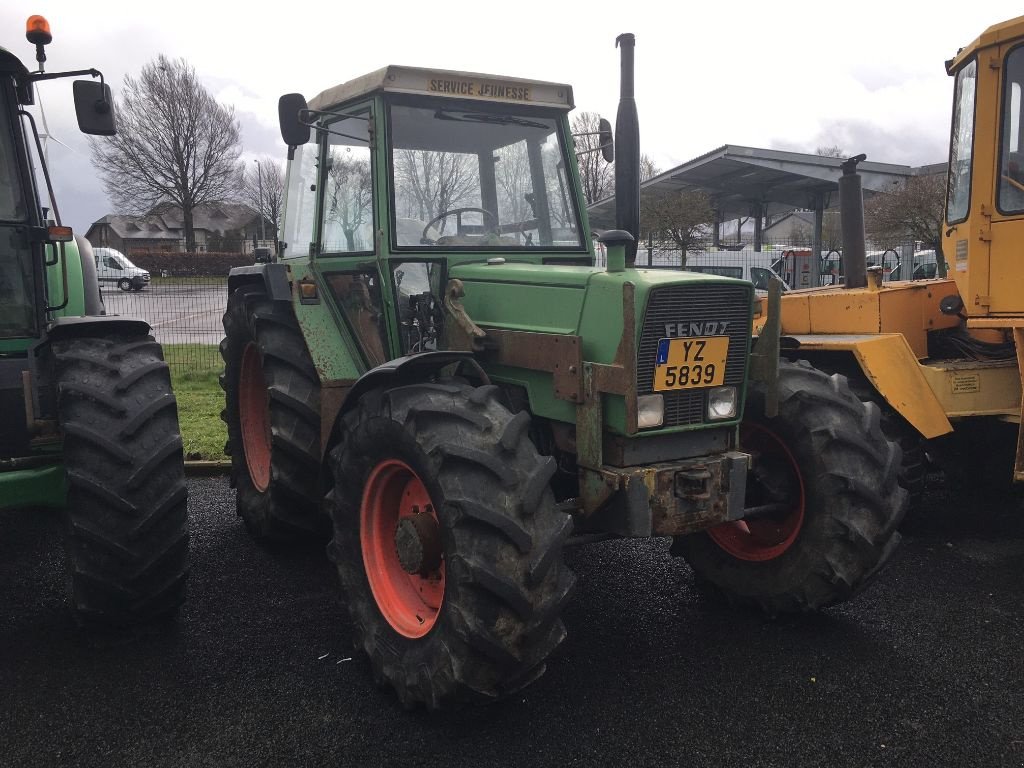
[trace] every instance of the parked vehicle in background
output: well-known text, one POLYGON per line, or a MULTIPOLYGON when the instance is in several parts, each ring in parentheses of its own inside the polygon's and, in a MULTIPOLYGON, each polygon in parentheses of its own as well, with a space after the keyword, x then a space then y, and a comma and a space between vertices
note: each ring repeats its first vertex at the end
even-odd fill
MULTIPOLYGON (((716 251, 688 255, 684 269, 687 271, 711 274, 745 280, 753 283, 756 293, 761 296, 767 295, 769 281, 774 277, 782 279, 771 267, 772 257, 755 252, 716 251)), ((783 292, 789 291, 790 287, 783 280, 783 292)))
POLYGON ((931 279, 938 276, 936 255, 934 249, 925 250, 915 251, 912 257, 912 262, 901 261, 890 273, 885 276, 886 281, 931 279))
POLYGON ((141 291, 150 281, 151 277, 149 272, 134 265, 126 256, 116 249, 105 247, 93 248, 99 284, 116 284, 121 291, 141 291))

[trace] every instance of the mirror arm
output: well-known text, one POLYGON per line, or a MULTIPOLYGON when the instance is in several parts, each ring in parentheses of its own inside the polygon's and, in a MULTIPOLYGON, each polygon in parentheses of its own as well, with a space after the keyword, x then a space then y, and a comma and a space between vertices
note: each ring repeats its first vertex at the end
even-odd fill
POLYGON ((601 145, 580 151, 575 153, 577 157, 603 150, 606 146, 611 146, 610 142, 601 145))
POLYGON ((94 78, 98 77, 103 85, 104 79, 102 74, 99 70, 93 69, 80 70, 52 73, 31 73, 21 79, 27 82, 34 82, 69 77, 88 75, 94 78))

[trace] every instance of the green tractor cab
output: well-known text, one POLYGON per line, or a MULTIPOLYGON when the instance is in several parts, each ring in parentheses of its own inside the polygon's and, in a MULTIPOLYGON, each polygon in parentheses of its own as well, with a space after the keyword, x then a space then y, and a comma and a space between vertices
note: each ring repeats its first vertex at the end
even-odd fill
MULTIPOLYGON (((449 701, 488 701, 508 694, 537 678, 566 631, 559 616, 575 581, 561 557, 565 543, 611 537, 669 536, 701 577, 735 600, 774 612, 816 609, 852 596, 891 554, 905 500, 896 483, 899 450, 879 432, 876 410, 857 401, 841 378, 780 361, 777 317, 752 347, 753 285, 713 275, 638 269, 632 265, 637 235, 639 147, 632 101, 632 35, 622 36, 624 82, 616 145, 620 229, 602 234, 609 264, 597 267, 568 120, 574 99, 569 85, 479 74, 390 66, 324 92, 309 102, 296 93, 280 98, 281 131, 290 153, 282 257, 278 263, 232 270, 224 325, 225 411, 239 516, 262 543, 327 533, 357 634, 378 678, 394 688, 404 704, 435 708, 449 701)), ((611 154, 607 127, 599 148, 611 154)))
MULTIPOLYGON (((79 618, 125 625, 173 613, 184 597, 187 563, 186 491, 176 407, 166 363, 146 321, 105 314, 91 244, 61 224, 35 122, 24 106, 32 105, 37 81, 76 75, 102 77, 97 70, 45 74, 43 46, 50 42, 49 26, 41 16, 29 18, 27 39, 36 45, 40 70, 32 73, 10 52, 0 48, 0 289, 0 461, 0 509, 53 507, 64 514, 71 603, 79 618), (44 217, 44 192, 54 220, 44 217), (37 170, 45 181, 45 190, 37 188, 37 170)), ((101 82, 75 81, 74 95, 80 128, 92 135, 112 135, 115 125, 109 88, 101 82)))

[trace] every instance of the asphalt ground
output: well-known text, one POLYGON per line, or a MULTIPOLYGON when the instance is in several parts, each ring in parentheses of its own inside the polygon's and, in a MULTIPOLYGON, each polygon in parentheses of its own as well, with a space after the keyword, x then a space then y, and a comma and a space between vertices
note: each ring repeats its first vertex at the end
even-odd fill
POLYGON ((1024 764, 1024 514, 1019 500, 982 501, 958 497, 941 488, 928 493, 929 519, 911 525, 898 555, 870 589, 847 605, 793 620, 773 621, 719 607, 698 595, 688 566, 669 557, 665 540, 609 542, 576 548, 568 556, 579 577, 578 592, 564 614, 570 637, 550 660, 548 673, 515 699, 487 708, 436 714, 403 711, 392 694, 374 688, 367 663, 350 645, 350 628, 331 567, 318 548, 273 554, 254 546, 234 515, 233 495, 222 478, 190 479, 193 566, 190 600, 174 623, 124 635, 88 633, 75 628, 64 605, 58 521, 44 514, 7 513, 0 521, 0 766, 297 766, 1007 766, 1024 764))
POLYGON ((162 344, 196 344, 217 345, 223 337, 222 317, 226 307, 227 291, 225 278, 181 278, 182 282, 171 284, 155 282, 138 292, 123 292, 114 287, 103 285, 102 296, 108 313, 139 317, 150 323, 155 339, 162 344))

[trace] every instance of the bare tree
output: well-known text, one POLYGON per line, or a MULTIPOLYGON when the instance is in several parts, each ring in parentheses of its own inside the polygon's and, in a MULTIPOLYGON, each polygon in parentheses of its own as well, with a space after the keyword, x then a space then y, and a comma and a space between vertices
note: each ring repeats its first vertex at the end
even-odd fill
POLYGON ((122 95, 115 105, 118 118, 118 134, 110 139, 91 139, 92 160, 114 205, 125 211, 144 213, 160 203, 171 203, 181 209, 187 250, 194 251, 193 211, 199 205, 231 198, 237 194, 240 129, 232 107, 219 104, 199 81, 193 68, 183 59, 172 60, 161 54, 156 60, 143 66, 138 78, 126 74, 122 95))
POLYGON ((820 146, 815 149, 815 154, 822 157, 837 158, 844 158, 848 157, 845 151, 838 145, 833 145, 829 146, 820 146))
POLYGON ((326 192, 324 216, 325 241, 330 239, 335 227, 340 228, 346 240, 345 250, 349 252, 366 249, 370 244, 363 242, 357 242, 356 235, 370 223, 372 214, 372 195, 371 172, 369 162, 360 157, 347 157, 342 153, 337 153, 332 158, 326 192))
POLYGON ((938 251, 940 246, 944 206, 946 177, 942 173, 932 175, 911 177, 894 186, 892 191, 874 196, 865 202, 865 222, 867 233, 873 241, 879 244, 900 242, 908 238, 922 241, 938 251))
POLYGON ((640 161, 640 180, 643 182, 655 177, 662 171, 648 154, 642 154, 640 161))
POLYGON ((681 266, 685 268, 687 252, 705 247, 711 232, 710 226, 714 221, 714 212, 707 194, 696 189, 671 192, 649 192, 641 197, 641 231, 657 242, 669 244, 681 250, 681 266))
POLYGON ((265 156, 259 160, 259 166, 254 163, 243 168, 242 177, 242 193, 243 201, 259 213, 270 224, 269 239, 276 238, 279 230, 284 198, 284 175, 281 167, 276 160, 265 156))
POLYGON ((593 112, 581 112, 574 117, 571 128, 578 160, 578 165, 586 203, 588 205, 610 196, 613 192, 614 182, 614 165, 605 161, 600 150, 600 140, 598 135, 600 116, 593 112))
MULTIPOLYGON (((396 183, 399 202, 405 204, 406 214, 428 221, 448 210, 463 205, 479 205, 479 172, 475 167, 476 157, 464 154, 421 150, 401 150, 396 153, 396 183)), ((443 232, 446 222, 442 221, 439 229, 443 232)))

